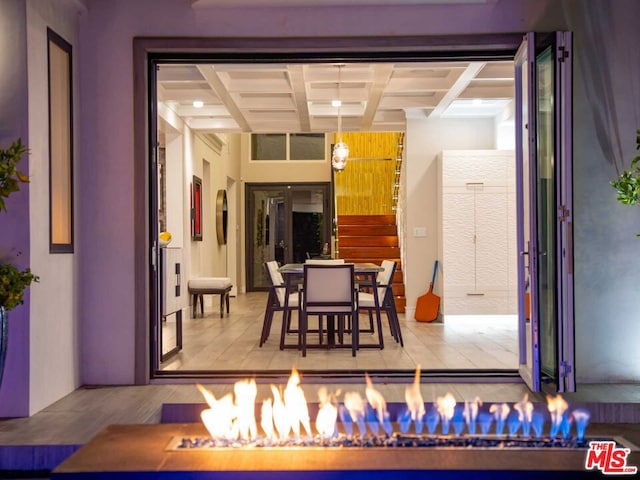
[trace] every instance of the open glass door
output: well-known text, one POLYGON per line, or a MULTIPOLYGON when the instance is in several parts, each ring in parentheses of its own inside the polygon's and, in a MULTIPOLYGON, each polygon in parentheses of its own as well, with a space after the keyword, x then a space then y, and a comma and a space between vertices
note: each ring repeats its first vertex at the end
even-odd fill
POLYGON ((303 263, 306 258, 320 255, 324 244, 330 242, 330 229, 331 225, 329 183, 316 184, 303 183, 299 184, 247 184, 246 196, 247 202, 246 224, 247 236, 247 289, 253 291, 268 288, 270 283, 264 274, 263 262, 275 260, 281 264, 290 263, 303 263))
POLYGON ((575 391, 574 369, 571 210, 571 57, 570 32, 557 32, 553 34, 527 34, 516 56, 516 137, 518 189, 519 309, 520 372, 527 385, 534 391, 540 391, 543 384, 551 391, 575 391))

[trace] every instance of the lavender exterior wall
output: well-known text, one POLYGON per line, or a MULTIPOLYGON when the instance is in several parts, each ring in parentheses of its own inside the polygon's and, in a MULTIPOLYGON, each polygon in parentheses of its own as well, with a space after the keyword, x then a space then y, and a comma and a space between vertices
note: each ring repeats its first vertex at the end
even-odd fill
POLYGON ((575 289, 576 359, 578 380, 584 383, 640 382, 640 295, 638 266, 640 239, 634 236, 640 232, 640 208, 620 205, 609 183, 617 174, 617 169, 629 168, 630 161, 635 155, 635 132, 640 126, 640 33, 636 19, 640 17, 640 1, 625 0, 614 2, 587 2, 591 9, 582 9, 579 2, 566 2, 565 9, 570 29, 574 31, 575 54, 574 63, 574 159, 575 289))
MULTIPOLYGON (((0 147, 7 148, 18 136, 28 146, 27 61, 26 24, 26 6, 22 0, 0 0, 0 63, 0 147)), ((9 342, 3 382, 0 391, 0 416, 19 416, 28 415, 29 390, 29 317, 30 295, 27 290, 24 305, 17 307, 9 313, 9 342)), ((11 262, 21 268, 29 266, 30 257, 29 234, 29 184, 24 184, 19 193, 14 193, 6 202, 8 212, 0 212, 0 258, 8 257, 11 262)), ((21 171, 28 172, 29 160, 25 156, 18 167, 21 171)))
MULTIPOLYGON (((133 101, 132 38, 136 36, 273 37, 311 36, 347 38, 351 36, 393 36, 539 31, 576 28, 576 46, 585 57, 597 55, 596 46, 611 55, 619 45, 585 41, 584 22, 594 7, 607 4, 623 17, 629 9, 637 12, 638 2, 631 0, 581 2, 577 1, 499 0, 487 4, 359 7, 241 8, 193 9, 185 0, 89 0, 88 11, 80 17, 80 119, 79 218, 81 259, 80 316, 82 320, 82 382, 90 384, 134 383, 134 324, 145 319, 134 319, 133 170, 133 101)), ((637 256, 638 246, 628 222, 638 222, 638 212, 622 211, 613 198, 608 182, 615 174, 614 168, 603 161, 594 135, 593 110, 586 87, 589 77, 576 81, 575 149, 576 229, 576 295, 578 378, 582 381, 639 380, 637 347, 633 344, 637 336, 637 289, 629 287, 637 276, 629 260, 637 256), (593 346, 588 338, 600 327, 610 332, 614 326, 622 332, 613 342, 600 339, 593 346), (611 248, 612 236, 598 233, 618 231, 615 248, 611 248), (608 282, 605 292, 600 278, 608 282)), ((625 115, 617 120, 626 131, 634 131, 637 126, 625 115)), ((622 34, 637 39, 638 31, 626 23, 622 34)), ((621 75, 620 65, 613 65, 612 76, 621 75)), ((589 70, 580 71, 580 59, 575 75, 590 75, 589 70)), ((627 94, 610 93, 623 103, 627 94)))

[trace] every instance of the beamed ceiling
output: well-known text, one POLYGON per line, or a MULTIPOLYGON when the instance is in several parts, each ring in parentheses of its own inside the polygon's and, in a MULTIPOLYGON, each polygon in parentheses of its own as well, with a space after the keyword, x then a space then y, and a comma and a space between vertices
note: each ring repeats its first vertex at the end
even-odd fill
POLYGON ((179 116, 194 130, 204 132, 332 132, 338 130, 338 109, 342 118, 342 131, 403 131, 407 113, 420 114, 426 117, 493 117, 507 115, 514 97, 514 69, 511 61, 455 61, 449 62, 367 63, 325 64, 162 64, 158 72, 158 99, 179 116), (339 109, 330 103, 339 97, 343 104, 339 109), (194 101, 202 101, 202 108, 194 107, 194 101))

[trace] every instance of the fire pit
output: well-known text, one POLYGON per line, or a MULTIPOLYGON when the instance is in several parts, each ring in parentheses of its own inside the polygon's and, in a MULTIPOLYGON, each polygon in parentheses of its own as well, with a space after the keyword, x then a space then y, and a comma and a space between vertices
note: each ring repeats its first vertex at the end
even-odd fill
MULTIPOLYGON (((218 399, 204 387, 199 387, 209 405, 201 413, 203 424, 182 424, 111 426, 82 448, 53 472, 51 479, 92 479, 115 478, 157 479, 236 478, 248 479, 317 478, 396 478, 400 479, 437 478, 580 478, 599 477, 599 472, 585 470, 589 442, 595 439, 603 445, 612 440, 598 431, 595 437, 584 437, 589 414, 581 410, 570 411, 566 402, 559 396, 548 398, 547 412, 543 412, 525 398, 519 403, 483 405, 478 398, 458 404, 449 393, 426 405, 420 394, 419 371, 413 384, 406 389, 406 405, 387 404, 368 377, 364 399, 357 392, 329 392, 321 388, 318 404, 307 404, 298 374, 294 370, 285 389, 271 386, 272 397, 256 405, 256 383, 250 380, 236 382, 233 393, 218 399)), ((626 448, 624 439, 615 438, 611 447, 620 450, 626 448)), ((635 450, 627 459, 630 465, 637 465, 638 455, 635 450)), ((600 467, 604 456, 599 455, 596 464, 600 467)))

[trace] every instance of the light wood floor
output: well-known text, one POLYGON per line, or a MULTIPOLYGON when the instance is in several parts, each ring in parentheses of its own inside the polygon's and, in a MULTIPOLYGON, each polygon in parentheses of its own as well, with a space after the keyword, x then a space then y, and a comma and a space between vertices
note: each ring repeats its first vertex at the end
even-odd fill
MULTIPOLYGON (((460 369, 518 369, 517 317, 508 315, 486 316, 447 316, 443 322, 422 323, 399 314, 404 340, 404 348, 394 341, 390 334, 385 316, 383 318, 385 349, 361 349, 354 359, 349 349, 309 350, 305 359, 296 349, 279 350, 279 342, 282 313, 276 313, 269 339, 263 347, 258 347, 267 296, 264 292, 252 292, 231 298, 230 315, 220 319, 217 302, 219 297, 213 298, 214 305, 205 305, 205 317, 191 318, 191 311, 185 311, 183 315, 183 351, 161 364, 161 370, 182 370, 213 371, 236 370, 252 371, 265 370, 287 370, 293 367, 303 370, 377 370, 381 369, 414 370, 419 364, 423 370, 460 369)), ((165 349, 175 341, 175 323, 170 317, 164 326, 165 349)), ((360 343, 375 343, 377 335, 363 333, 360 343)), ((287 338, 287 343, 295 343, 298 337, 291 333, 287 338)), ((368 325, 368 317, 361 315, 361 324, 368 325)))

